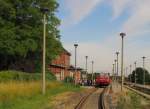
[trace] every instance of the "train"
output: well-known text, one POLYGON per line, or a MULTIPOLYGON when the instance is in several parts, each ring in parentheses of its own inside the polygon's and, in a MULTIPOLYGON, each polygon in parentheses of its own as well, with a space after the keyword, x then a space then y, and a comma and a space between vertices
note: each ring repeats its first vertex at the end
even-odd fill
POLYGON ((95 86, 98 87, 106 86, 110 85, 112 81, 111 80, 110 76, 107 74, 100 74, 102 75, 98 75, 96 78, 95 82, 95 86))

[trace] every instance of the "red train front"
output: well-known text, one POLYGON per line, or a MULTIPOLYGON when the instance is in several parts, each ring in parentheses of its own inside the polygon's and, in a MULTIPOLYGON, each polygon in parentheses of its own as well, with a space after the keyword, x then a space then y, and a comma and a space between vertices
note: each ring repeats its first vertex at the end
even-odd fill
POLYGON ((95 85, 98 87, 99 85, 99 87, 103 86, 107 86, 111 83, 111 79, 110 79, 109 75, 105 74, 102 74, 96 77, 95 85))

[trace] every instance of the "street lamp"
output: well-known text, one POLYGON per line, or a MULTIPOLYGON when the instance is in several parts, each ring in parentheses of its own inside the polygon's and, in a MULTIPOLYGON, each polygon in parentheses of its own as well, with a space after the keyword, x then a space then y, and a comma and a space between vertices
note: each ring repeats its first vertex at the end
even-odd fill
POLYGON ((74 44, 75 50, 75 68, 74 77, 74 81, 76 85, 75 74, 77 71, 77 50, 78 44, 74 44))
POLYGON ((145 58, 147 58, 143 56, 142 59, 143 57, 143 84, 145 87, 145 58))
POLYGON ((136 61, 134 62, 135 66, 135 71, 134 78, 135 80, 134 81, 136 85, 136 66, 137 62, 136 61))
POLYGON ((93 73, 94 73, 93 70, 94 65, 94 61, 92 61, 92 84, 94 82, 93 73))
POLYGON ((114 70, 115 74, 114 72, 114 79, 116 83, 116 68, 117 64, 116 66, 117 60, 115 58, 114 63, 115 61, 115 65, 114 68, 115 66, 114 70))
POLYGON ((123 60, 124 56, 123 58, 124 54, 124 37, 127 35, 124 33, 120 33, 120 34, 122 41, 121 54, 121 91, 123 91, 123 85, 124 81, 123 72, 123 65, 124 61, 123 63, 124 59, 123 60))
POLYGON ((114 83, 114 70, 115 64, 113 64, 112 75, 112 79, 114 83))
POLYGON ((126 76, 126 80, 127 82, 128 74, 128 67, 126 67, 126 73, 125 78, 126 76))
POLYGON ((130 82, 133 82, 131 81, 132 69, 132 65, 130 65, 130 82))
POLYGON ((46 64, 45 60, 46 62, 46 15, 49 11, 49 9, 47 8, 41 8, 41 12, 43 13, 43 67, 42 80, 42 91, 43 95, 44 95, 46 91, 46 87, 45 82, 46 82, 45 75, 45 71, 46 67, 45 69, 46 64))
POLYGON ((88 56, 85 56, 86 62, 86 79, 88 74, 87 73, 88 68, 87 70, 87 64, 88 56))
MULTIPOLYGON (((117 78, 118 76, 118 58, 119 52, 116 52, 117 58, 117 78)), ((118 83, 118 78, 117 81, 118 83)))

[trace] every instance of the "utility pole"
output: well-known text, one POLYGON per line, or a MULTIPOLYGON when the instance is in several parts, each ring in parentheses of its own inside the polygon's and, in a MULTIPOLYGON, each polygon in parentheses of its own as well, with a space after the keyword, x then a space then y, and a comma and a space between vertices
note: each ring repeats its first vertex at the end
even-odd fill
POLYGON ((130 82, 132 83, 131 77, 132 73, 132 65, 130 65, 130 82))
POLYGON ((116 52, 117 58, 117 79, 116 77, 118 83, 118 58, 119 52, 116 52))
POLYGON ((93 73, 94 73, 93 69, 94 71, 94 61, 92 61, 92 85, 94 81, 94 80, 93 73))
POLYGON ((147 58, 143 56, 142 59, 143 57, 143 84, 145 87, 145 58, 147 58))
POLYGON ((75 50, 75 67, 74 78, 73 76, 74 80, 75 85, 76 84, 76 80, 75 75, 77 72, 77 50, 78 44, 74 44, 75 50))
POLYGON ((115 83, 116 81, 116 68, 117 64, 116 66, 117 60, 115 58, 114 63, 115 61, 115 66, 113 67, 115 67, 114 71, 115 69, 114 77, 115 83))
POLYGON ((123 66, 124 62, 124 37, 127 35, 124 33, 120 33, 121 38, 122 40, 121 53, 121 91, 123 91, 123 87, 124 79, 123 74, 123 70, 124 66, 123 68, 124 64, 123 66))
POLYGON ((88 75, 88 71, 87 73, 88 68, 87 70, 87 64, 88 56, 85 56, 86 62, 86 79, 88 79, 88 76, 87 78, 88 75))
POLYGON ((126 67, 126 80, 128 77, 128 67, 126 67))
POLYGON ((115 64, 113 64, 112 75, 112 80, 114 83, 114 70, 115 64))
POLYGON ((41 8, 41 10, 43 14, 43 63, 41 64, 43 64, 42 68, 43 66, 42 71, 43 69, 42 74, 42 94, 45 95, 46 91, 46 80, 45 76, 46 62, 46 15, 49 10, 48 8, 41 8))
POLYGON ((135 63, 135 71, 134 78, 135 80, 134 81, 136 85, 136 66, 137 62, 135 61, 134 65, 135 63))

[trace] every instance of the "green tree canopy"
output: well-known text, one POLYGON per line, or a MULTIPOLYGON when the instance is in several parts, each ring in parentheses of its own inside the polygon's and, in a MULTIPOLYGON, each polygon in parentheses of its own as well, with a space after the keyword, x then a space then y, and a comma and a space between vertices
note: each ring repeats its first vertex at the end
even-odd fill
MULTIPOLYGON (((144 71, 145 73, 145 81, 148 85, 150 82, 150 74, 147 70, 140 67, 136 68, 136 82, 140 84, 143 84, 144 71)), ((130 77, 131 76, 132 82, 135 82, 135 69, 132 73, 132 74, 133 75, 129 75, 129 79, 130 77)))
POLYGON ((41 62, 42 52, 42 43, 43 37, 42 39, 43 33, 43 14, 40 9, 41 8, 48 8, 49 10, 47 17, 48 21, 47 22, 47 33, 46 37, 47 41, 47 58, 48 62, 57 56, 60 51, 61 53, 62 47, 61 43, 59 40, 60 37, 58 27, 60 25, 60 21, 56 16, 55 14, 57 10, 58 6, 58 4, 56 0, 0 0, 0 60, 2 60, 0 63, 0 69, 6 69, 19 67, 23 67, 23 65, 31 63, 37 65, 41 62))

